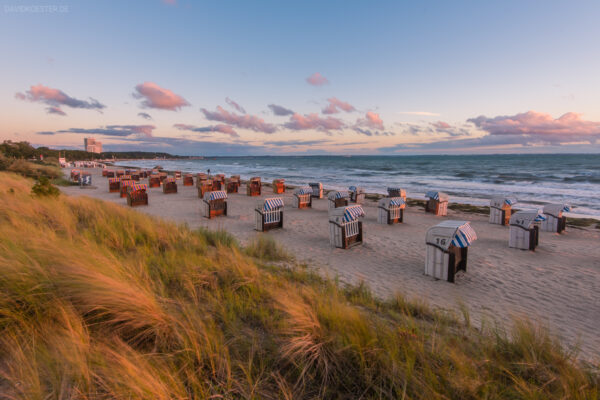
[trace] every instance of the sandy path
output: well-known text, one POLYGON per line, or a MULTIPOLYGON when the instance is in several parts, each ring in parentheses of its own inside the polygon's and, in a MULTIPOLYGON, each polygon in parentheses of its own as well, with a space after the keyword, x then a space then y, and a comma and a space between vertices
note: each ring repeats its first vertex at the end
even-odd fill
MULTIPOLYGON (((411 298, 421 298, 436 306, 448 309, 462 303, 467 306, 474 321, 497 319, 505 323, 513 317, 525 316, 548 325, 552 330, 572 344, 581 343, 582 357, 594 360, 600 360, 600 231, 575 229, 571 228, 563 235, 541 232, 540 244, 535 252, 512 249, 508 247, 508 228, 489 224, 486 216, 449 211, 448 217, 437 217, 423 212, 421 208, 409 207, 405 212, 405 223, 393 226, 381 225, 376 222, 376 203, 368 200, 363 207, 367 215, 364 220, 365 244, 348 250, 330 248, 328 233, 327 200, 313 200, 313 208, 301 210, 292 208, 292 194, 287 192, 284 196, 285 205, 284 229, 269 233, 299 260, 313 266, 323 273, 349 283, 366 282, 378 296, 387 297, 400 292, 411 298), (453 284, 423 275, 425 252, 425 234, 427 229, 445 219, 469 220, 479 238, 469 249, 468 271, 453 284)), ((163 194, 161 188, 150 189, 149 206, 135 208, 142 212, 185 223, 192 228, 203 226, 213 229, 225 229, 244 243, 259 233, 254 230, 254 208, 261 198, 274 197, 270 188, 264 187, 262 196, 253 198, 245 196, 245 186, 240 187, 240 194, 229 194, 228 217, 209 220, 200 216, 200 200, 195 187, 185 187, 179 182, 177 194, 163 194)), ((126 205, 126 201, 114 193, 108 193, 108 184, 97 169, 93 174, 95 189, 61 188, 68 195, 84 195, 126 205)))

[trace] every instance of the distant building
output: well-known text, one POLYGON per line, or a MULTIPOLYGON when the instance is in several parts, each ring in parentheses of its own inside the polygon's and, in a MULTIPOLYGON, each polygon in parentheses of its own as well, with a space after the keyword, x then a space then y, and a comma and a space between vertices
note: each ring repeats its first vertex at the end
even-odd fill
POLYGON ((89 152, 98 153, 102 153, 102 143, 98 141, 97 141, 93 138, 84 138, 84 145, 85 151, 89 152))

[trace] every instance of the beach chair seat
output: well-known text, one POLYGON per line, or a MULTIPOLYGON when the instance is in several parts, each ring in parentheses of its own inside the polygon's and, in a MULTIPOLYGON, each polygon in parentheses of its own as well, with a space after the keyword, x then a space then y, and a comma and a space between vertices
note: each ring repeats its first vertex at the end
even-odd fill
POLYGON ((162 184, 163 193, 166 194, 173 194, 177 193, 177 183, 175 178, 174 177, 170 177, 165 179, 162 184))
POLYGON ((348 191, 349 195, 349 201, 353 203, 360 204, 364 203, 365 197, 365 193, 363 188, 361 187, 354 186, 350 186, 348 191))
POLYGON ((283 179, 274 179, 272 182, 273 193, 276 194, 281 194, 285 192, 285 180, 283 179))
POLYGON ((535 249, 539 244, 539 224, 546 219, 540 210, 522 210, 513 214, 510 219, 509 234, 509 247, 518 249, 535 251, 535 249))
POLYGON ((308 186, 304 187, 296 188, 293 193, 293 206, 299 209, 308 208, 312 208, 312 199, 313 189, 308 186))
POLYGON ((272 229, 283 228, 283 215, 284 203, 282 198, 279 197, 275 198, 268 198, 263 201, 265 202, 260 202, 255 209, 255 228, 257 231, 264 232, 272 229))
POLYGON ((563 204, 548 204, 543 207, 543 213, 546 219, 541 222, 541 230, 546 232, 561 233, 565 231, 566 227, 566 216, 563 215, 563 212, 568 212, 571 210, 571 206, 568 204, 561 203, 563 204))
POLYGON ((387 197, 379 200, 378 205, 378 223, 383 224, 392 224, 403 223, 404 210, 406 205, 405 201, 400 197, 387 197))
POLYGON ((425 195, 428 199, 425 206, 425 211, 432 213, 437 216, 446 216, 447 214, 448 199, 449 199, 448 195, 445 193, 437 191, 428 191, 425 195))
POLYGON ((312 189, 313 191, 312 196, 313 198, 322 199, 323 197, 323 186, 321 182, 313 182, 308 184, 312 189))
POLYGON ((204 194, 202 201, 203 216, 209 219, 219 216, 227 216, 227 195, 226 191, 212 191, 204 194))
POLYGON ((128 187, 127 193, 127 204, 131 207, 141 206, 144 205, 148 205, 148 195, 147 190, 148 186, 145 184, 135 183, 128 187))
POLYGON ((183 186, 194 186, 194 183, 193 174, 185 174, 183 177, 183 186))
POLYGON ((328 208, 330 209, 348 206, 349 194, 347 191, 333 191, 328 194, 328 208))
POLYGON ((261 186, 262 186, 260 177, 254 177, 249 180, 247 184, 246 189, 247 196, 260 196, 261 194, 261 186))
POLYGON ((467 266, 468 246, 477 239, 476 233, 467 221, 457 221, 452 220, 445 221, 429 229, 426 234, 426 249, 425 274, 441 280, 445 280, 449 282, 455 282, 456 274, 460 271, 467 271, 467 266))
POLYGON ((329 209, 329 223, 330 243, 332 247, 347 249, 353 246, 358 245, 363 243, 363 224, 360 220, 365 214, 361 205, 352 205, 343 207, 329 209))
POLYGON ((497 224, 505 226, 508 226, 510 221, 512 210, 512 206, 517 203, 517 199, 513 197, 503 196, 495 196, 490 201, 490 210, 489 223, 493 224, 497 224))

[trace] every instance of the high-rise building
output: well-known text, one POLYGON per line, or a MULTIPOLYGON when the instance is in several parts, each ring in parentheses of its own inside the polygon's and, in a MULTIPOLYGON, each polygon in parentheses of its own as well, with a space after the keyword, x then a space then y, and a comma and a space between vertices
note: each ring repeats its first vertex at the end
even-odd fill
POLYGON ((84 145, 85 151, 90 152, 98 153, 102 153, 102 143, 98 141, 97 141, 93 138, 84 138, 84 145))

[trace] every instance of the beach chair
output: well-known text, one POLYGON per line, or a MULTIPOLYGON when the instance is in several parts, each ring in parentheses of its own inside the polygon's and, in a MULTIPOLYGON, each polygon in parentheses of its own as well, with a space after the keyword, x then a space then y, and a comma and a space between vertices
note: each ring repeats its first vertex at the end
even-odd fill
POLYGON ((328 194, 328 208, 331 209, 348 206, 348 200, 349 196, 348 192, 344 191, 333 191, 328 194))
POLYGON ((110 178, 108 179, 109 189, 109 193, 113 193, 120 192, 120 183, 121 179, 119 178, 110 178))
POLYGON ((404 210, 406 205, 404 200, 400 197, 387 197, 379 200, 378 205, 378 223, 383 224, 389 224, 389 225, 403 222, 403 216, 404 210))
POLYGON ((127 175, 123 175, 119 178, 121 178, 121 180, 132 180, 132 179, 131 175, 129 175, 125 174, 127 175))
POLYGON ((160 187, 161 186, 161 182, 160 177, 158 174, 151 174, 148 179, 149 179, 149 187, 152 188, 160 187))
POLYGON ((202 182, 208 180, 208 175, 204 173, 197 173, 196 176, 196 186, 199 187, 201 183, 202 182))
POLYGON ((173 177, 169 177, 164 180, 162 184, 163 193, 166 194, 173 194, 177 193, 177 183, 175 178, 173 177))
POLYGON ((135 183, 132 185, 127 187, 127 204, 131 207, 139 206, 144 205, 148 205, 148 196, 147 192, 148 186, 145 184, 135 183))
POLYGON ((116 177, 120 177, 124 175, 125 175, 125 170, 117 170, 116 173, 116 177))
POLYGON ((310 187, 301 187, 295 189, 293 193, 293 206, 300 209, 305 208, 312 208, 312 199, 313 189, 310 187))
POLYGON ((213 192, 214 191, 218 191, 222 190, 222 186, 223 186, 219 178, 215 176, 214 175, 211 179, 213 192))
POLYGON ((548 204, 543 207, 543 213, 546 219, 541 223, 541 230, 547 232, 562 233, 566 228, 566 216, 563 216, 563 212, 569 212, 571 209, 570 205, 566 204, 548 204))
POLYGON ((504 226, 508 226, 511 216, 512 209, 512 205, 517 204, 517 199, 513 197, 499 196, 493 197, 490 201, 490 210, 489 223, 494 224, 499 224, 504 226))
POLYGON ((539 210, 523 210, 515 213, 510 217, 509 238, 509 247, 518 249, 534 251, 539 242, 539 223, 545 220, 545 218, 539 210))
POLYGON ((349 188, 349 198, 350 202, 358 204, 360 204, 364 203, 365 197, 365 193, 363 187, 351 186, 349 188))
POLYGON ((139 173, 141 179, 148 178, 149 174, 148 170, 140 170, 139 173))
POLYGON ((261 178, 259 177, 252 177, 248 182, 246 188, 247 188, 246 192, 248 196, 260 196, 261 194, 261 178))
POLYGON ((330 244, 334 247, 345 249, 363 243, 363 223, 359 219, 365 215, 361 205, 354 205, 335 208, 329 210, 329 220, 330 244))
POLYGON ((239 176, 233 176, 227 179, 225 185, 227 193, 238 193, 239 189, 240 181, 239 176))
POLYGON ((313 198, 322 199, 323 197, 323 186, 321 182, 314 182, 307 184, 312 188, 313 192, 312 195, 313 198))
POLYGON ((276 194, 280 194, 284 193, 286 188, 285 185, 285 180, 283 179, 274 179, 272 182, 273 193, 276 194))
POLYGON ((131 179, 137 182, 141 181, 140 180, 140 175, 138 171, 134 171, 130 176, 131 176, 131 179))
POLYGON ((115 176, 115 171, 113 170, 104 170, 106 171, 106 175, 104 175, 108 178, 114 178, 115 176))
POLYGON ((404 189, 397 187, 387 187, 388 197, 399 197, 403 199, 405 203, 406 201, 406 192, 404 189))
POLYGON ((477 239, 476 233, 467 221, 459 221, 452 220, 445 221, 429 229, 426 234, 426 248, 425 275, 450 282, 454 282, 457 272, 467 270, 467 264, 468 246, 477 239))
POLYGON ((136 182, 130 179, 125 180, 121 179, 120 184, 120 188, 119 193, 120 191, 120 197, 123 198, 127 197, 127 193, 128 187, 134 185, 136 182))
POLYGON ((281 197, 275 198, 268 198, 263 201, 265 202, 259 202, 255 210, 255 228, 257 231, 264 232, 272 229, 283 228, 283 217, 284 203, 281 197))
POLYGON ((177 180, 182 178, 182 172, 180 171, 174 171, 174 178, 177 180))
POLYGON ((197 182, 198 197, 203 199, 205 194, 214 190, 212 182, 212 180, 204 180, 200 182, 199 187, 197 182))
POLYGON ((189 173, 183 176, 183 186, 194 186, 194 183, 193 174, 189 173))
POLYGON ((107 177, 108 169, 103 169, 102 172, 102 177, 107 177))
POLYGON ((81 174, 81 170, 79 169, 72 169, 70 172, 70 178, 71 182, 78 183, 81 174))
POLYGON ((442 192, 434 191, 428 191, 425 195, 428 199, 426 203, 425 210, 426 212, 430 212, 437 216, 447 216, 448 195, 442 192))
POLYGON ((213 217, 224 215, 225 217, 227 214, 227 193, 224 191, 212 191, 204 194, 202 202, 203 216, 210 219, 213 217))

